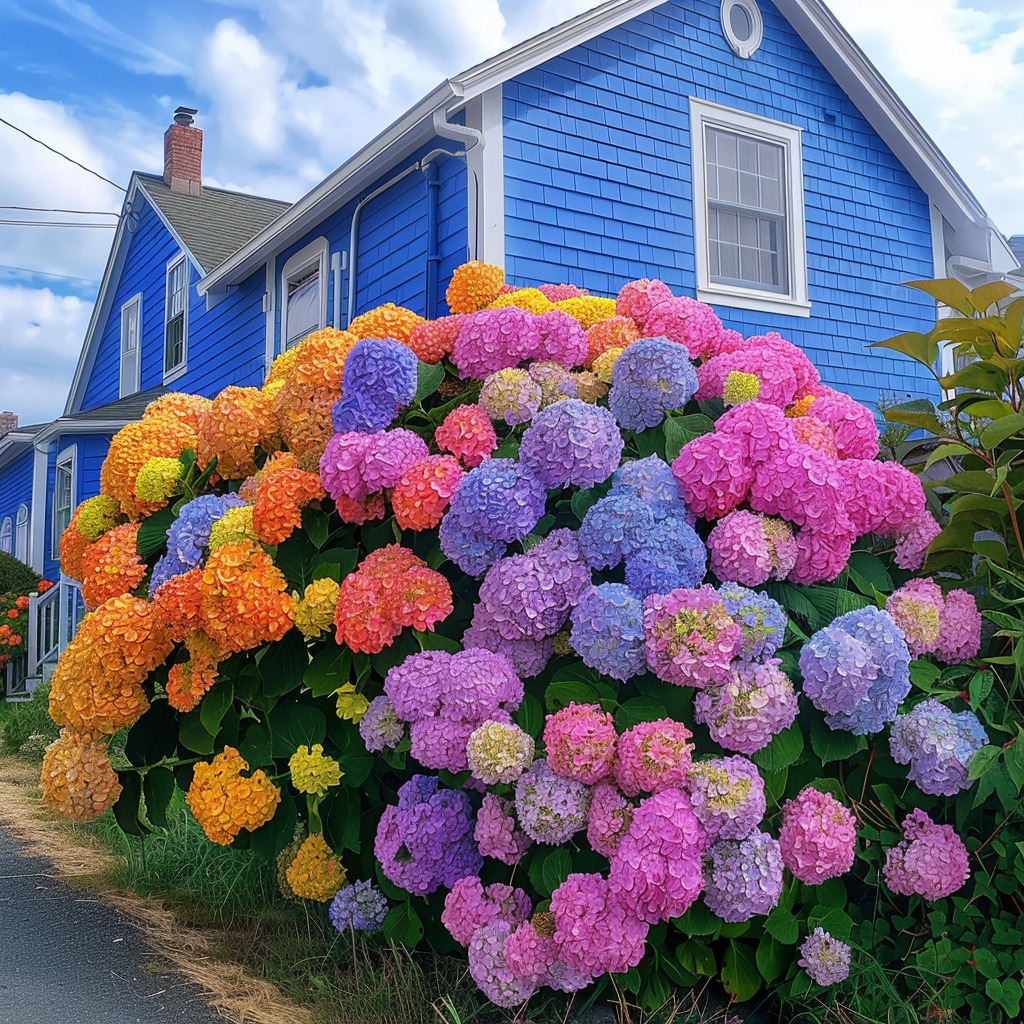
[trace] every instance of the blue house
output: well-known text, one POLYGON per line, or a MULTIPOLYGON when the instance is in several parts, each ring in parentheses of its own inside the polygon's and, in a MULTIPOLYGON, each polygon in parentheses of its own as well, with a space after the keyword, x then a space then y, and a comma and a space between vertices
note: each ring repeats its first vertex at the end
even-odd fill
MULTIPOLYGON (((870 404, 882 393, 921 394, 934 382, 916 365, 867 344, 933 322, 936 308, 926 296, 901 287, 908 280, 956 275, 971 286, 1002 277, 1019 266, 1007 243, 940 151, 820 0, 610 0, 442 83, 293 206, 201 186, 201 134, 183 109, 165 137, 165 176, 135 173, 63 418, 33 434, 30 551, 35 566, 54 573, 54 545, 75 503, 97 491, 98 469, 109 435, 166 386, 210 395, 228 384, 259 384, 273 357, 316 328, 345 326, 359 313, 390 300, 431 318, 447 313, 443 295, 454 268, 470 258, 501 265, 513 285, 571 282, 610 297, 630 278, 660 277, 677 293, 708 301, 727 325, 749 336, 775 329, 807 351, 827 382, 870 404)), ((0 442, 0 494, 12 493, 23 455, 6 462, 0 442)))

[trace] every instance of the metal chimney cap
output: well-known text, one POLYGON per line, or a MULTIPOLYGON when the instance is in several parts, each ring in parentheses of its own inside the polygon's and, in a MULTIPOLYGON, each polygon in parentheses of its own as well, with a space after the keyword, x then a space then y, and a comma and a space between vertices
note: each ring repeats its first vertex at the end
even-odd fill
POLYGON ((195 108, 191 108, 180 106, 174 110, 174 120, 175 124, 186 126, 191 126, 194 120, 194 116, 199 111, 195 108))

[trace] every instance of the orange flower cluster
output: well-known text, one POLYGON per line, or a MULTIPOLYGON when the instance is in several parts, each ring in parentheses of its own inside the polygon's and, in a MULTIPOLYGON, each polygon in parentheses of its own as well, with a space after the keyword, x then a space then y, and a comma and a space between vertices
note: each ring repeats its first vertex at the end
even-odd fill
POLYGON ((286 540, 301 523, 301 509, 313 501, 323 500, 325 493, 318 475, 298 468, 294 454, 282 452, 274 455, 253 480, 254 497, 253 524, 256 535, 264 544, 277 545, 286 540))
POLYGON ((61 732, 59 738, 48 746, 43 758, 41 773, 42 797, 47 805, 67 819, 79 822, 94 820, 115 804, 120 795, 122 788, 110 762, 106 740, 65 727, 61 732))
POLYGON ((340 396, 340 389, 316 388, 289 380, 284 382, 273 398, 272 410, 277 429, 283 442, 294 455, 313 457, 314 462, 318 461, 333 433, 332 416, 333 406, 340 396))
POLYGON ((354 318, 347 329, 359 339, 392 339, 408 345, 412 331, 419 324, 423 322, 423 317, 408 309, 388 302, 354 318))
POLYGON ((484 308, 494 301, 502 292, 504 281, 504 270, 500 267, 475 261, 471 261, 456 268, 446 292, 446 300, 452 313, 458 314, 471 313, 484 308))
POLYGON ((216 472, 222 479, 241 479, 256 472, 255 449, 262 446, 266 450, 273 446, 272 439, 276 431, 271 400, 258 389, 228 386, 217 395, 202 418, 195 450, 199 465, 204 469, 215 456, 217 460, 216 472))
POLYGON ((628 316, 613 316, 594 324, 587 330, 586 337, 588 348, 588 356, 585 364, 588 369, 592 368, 595 360, 604 352, 613 348, 624 349, 639 340, 639 331, 634 321, 628 316))
POLYGON ((452 315, 434 320, 421 322, 414 327, 407 344, 422 362, 432 364, 437 363, 452 351, 456 339, 461 328, 463 319, 461 315, 452 315))
POLYGON ((289 887, 296 897, 323 902, 329 902, 345 884, 348 872, 320 834, 311 834, 303 842, 286 870, 285 875, 289 887))
POLYGON ((166 689, 169 706, 185 714, 196 708, 204 695, 211 689, 218 677, 219 664, 225 656, 211 639, 202 631, 194 631, 185 636, 185 645, 189 656, 187 661, 175 664, 169 669, 166 689))
POLYGON ((250 767, 235 748, 227 747, 210 762, 201 762, 195 765, 193 778, 186 799, 195 818, 211 841, 220 845, 228 846, 243 829, 252 831, 267 823, 274 815, 281 798, 279 789, 271 783, 263 770, 257 770, 248 777, 241 774, 250 767))
POLYGON ((340 587, 338 582, 329 578, 315 580, 307 585, 302 596, 295 601, 294 608, 295 625, 305 637, 315 638, 326 632, 332 626, 340 587))
POLYGON ((334 618, 337 644, 348 644, 352 650, 365 653, 378 653, 393 642, 406 626, 421 630, 430 630, 453 610, 452 594, 449 582, 410 551, 397 545, 390 545, 370 553, 357 568, 341 582, 334 618))
MULTIPOLYGON (((193 434, 198 434, 203 418, 210 408, 211 400, 202 396, 180 392, 169 392, 156 399, 147 406, 143 418, 153 421, 174 421, 181 424, 193 434)), ((174 457, 181 453, 173 453, 174 457)))
POLYGON ((791 418, 797 418, 804 417, 808 415, 813 404, 816 396, 812 395, 807 395, 788 407, 785 412, 785 416, 791 418))
POLYGON ((289 372, 285 376, 285 381, 316 389, 328 389, 335 393, 335 399, 340 396, 344 365, 348 354, 361 337, 350 331, 340 331, 333 328, 325 328, 306 336, 296 350, 296 357, 289 372))
POLYGON ((111 598, 130 593, 142 582, 147 570, 146 564, 138 557, 137 546, 138 523, 127 523, 110 529, 81 552, 78 564, 81 571, 82 595, 86 608, 95 608, 111 598))
POLYGON ((69 725, 78 731, 109 735, 135 723, 150 705, 142 685, 149 674, 165 661, 174 646, 170 631, 156 606, 138 598, 125 595, 110 599, 83 619, 74 637, 60 658, 52 676, 49 700, 51 718, 60 725, 69 725))
POLYGON ((201 615, 203 574, 201 569, 197 568, 170 578, 159 587, 153 596, 153 605, 157 610, 161 619, 166 625, 174 642, 182 642, 188 633, 201 627, 201 615))
POLYGON ((464 474, 462 468, 453 456, 427 456, 405 471, 391 493, 392 506, 397 523, 401 528, 419 531, 431 529, 439 524, 464 474))
POLYGON ((82 507, 81 504, 72 515, 69 524, 60 537, 59 546, 60 567, 63 574, 68 577, 78 581, 82 580, 84 573, 82 562, 83 555, 92 543, 79 529, 79 520, 82 507))
POLYGON ((200 613, 203 629, 215 644, 225 652, 237 652, 252 649, 266 642, 280 640, 293 624, 292 603, 284 576, 261 546, 251 543, 228 543, 211 552, 202 573, 202 599, 200 613))

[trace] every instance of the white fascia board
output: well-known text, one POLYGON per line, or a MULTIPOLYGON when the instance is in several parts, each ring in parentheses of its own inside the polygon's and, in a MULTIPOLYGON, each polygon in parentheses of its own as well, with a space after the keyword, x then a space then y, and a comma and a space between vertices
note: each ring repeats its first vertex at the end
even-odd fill
POLYGON ((201 295, 224 290, 234 284, 238 284, 279 252, 316 227, 333 211, 343 205, 397 162, 433 137, 432 116, 436 109, 447 109, 452 100, 462 99, 449 81, 445 81, 269 225, 258 233, 238 251, 199 281, 197 287, 201 295))
POLYGON ((129 423, 136 421, 128 419, 90 420, 85 421, 68 418, 62 418, 55 421, 36 434, 33 440, 34 446, 37 451, 45 451, 53 438, 57 437, 63 434, 77 434, 115 433, 129 423))

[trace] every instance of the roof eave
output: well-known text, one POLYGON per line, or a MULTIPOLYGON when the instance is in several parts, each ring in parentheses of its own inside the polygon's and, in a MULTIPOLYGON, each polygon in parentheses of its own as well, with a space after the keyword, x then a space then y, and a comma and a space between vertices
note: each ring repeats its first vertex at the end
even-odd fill
POLYGON ((43 450, 53 438, 65 433, 73 434, 114 433, 135 420, 127 418, 106 419, 98 420, 81 420, 69 417, 61 417, 50 424, 33 437, 33 443, 35 448, 43 450))

